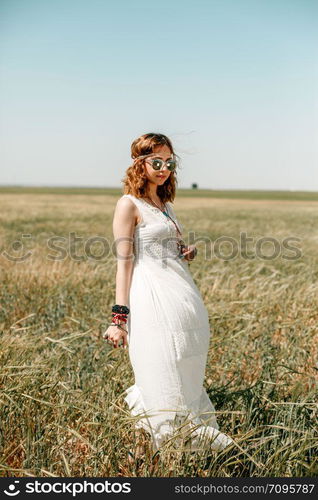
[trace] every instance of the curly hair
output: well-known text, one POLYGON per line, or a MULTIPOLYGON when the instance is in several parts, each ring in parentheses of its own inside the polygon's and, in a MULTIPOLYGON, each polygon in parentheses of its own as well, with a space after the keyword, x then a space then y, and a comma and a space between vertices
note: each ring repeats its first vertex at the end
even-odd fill
MULTIPOLYGON (((131 146, 131 156, 134 161, 132 165, 127 168, 125 177, 122 180, 124 187, 124 194, 131 194, 139 198, 145 197, 146 193, 148 180, 144 170, 144 164, 145 158, 142 158, 143 155, 147 155, 153 153, 156 146, 168 146, 171 152, 175 157, 179 158, 179 156, 175 153, 170 139, 165 135, 157 133, 147 133, 134 140, 131 146)), ((163 185, 157 186, 157 193, 163 203, 169 201, 173 202, 175 197, 177 182, 176 169, 170 175, 163 185)))

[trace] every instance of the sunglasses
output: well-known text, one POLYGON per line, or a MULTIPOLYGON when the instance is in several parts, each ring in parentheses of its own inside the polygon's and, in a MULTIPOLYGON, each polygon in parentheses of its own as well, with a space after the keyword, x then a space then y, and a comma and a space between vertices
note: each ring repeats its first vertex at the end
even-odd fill
POLYGON ((175 170, 177 166, 177 161, 174 159, 169 159, 165 161, 160 158, 149 158, 145 161, 150 162, 150 163, 153 169, 157 171, 161 170, 164 165, 166 165, 168 170, 171 172, 175 170))

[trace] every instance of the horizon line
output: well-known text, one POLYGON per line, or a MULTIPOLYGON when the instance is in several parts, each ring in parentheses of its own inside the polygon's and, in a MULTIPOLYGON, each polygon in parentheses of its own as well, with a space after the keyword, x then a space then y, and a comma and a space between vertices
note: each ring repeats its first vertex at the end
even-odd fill
MULTIPOLYGON (((266 192, 277 192, 284 193, 282 192, 307 193, 318 193, 318 190, 315 191, 303 189, 300 190, 292 188, 287 189, 276 189, 268 188, 264 189, 258 188, 249 188, 245 189, 241 188, 209 188, 199 187, 195 188, 189 187, 177 187, 176 191, 177 190, 205 191, 234 191, 249 192, 253 191, 266 192)), ((121 190, 123 186, 95 186, 73 185, 47 185, 43 184, 39 185, 30 184, 32 185, 24 184, 0 184, 0 188, 57 188, 80 189, 116 189, 121 190)))

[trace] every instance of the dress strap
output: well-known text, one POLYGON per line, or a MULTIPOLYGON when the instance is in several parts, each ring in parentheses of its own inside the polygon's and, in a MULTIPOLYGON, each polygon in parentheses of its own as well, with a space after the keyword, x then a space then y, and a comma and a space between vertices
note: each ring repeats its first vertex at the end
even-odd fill
POLYGON ((136 206, 139 212, 139 217, 141 221, 136 227, 142 226, 145 225, 144 205, 141 200, 131 194, 126 194, 122 195, 122 198, 126 197, 130 199, 136 206))
POLYGON ((142 201, 143 200, 140 200, 136 197, 131 194, 125 194, 121 196, 123 197, 121 198, 126 197, 127 197, 131 199, 132 201, 137 207, 142 206, 143 206, 142 201))

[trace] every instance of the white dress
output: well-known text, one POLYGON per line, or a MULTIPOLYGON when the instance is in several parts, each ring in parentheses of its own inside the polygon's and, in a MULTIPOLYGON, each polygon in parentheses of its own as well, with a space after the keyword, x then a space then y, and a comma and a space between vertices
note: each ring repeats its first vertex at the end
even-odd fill
MULTIPOLYGON (((137 205, 142 221, 135 227, 134 238, 134 264, 129 295, 128 336, 128 351, 136 382, 125 391, 125 400, 132 416, 138 416, 135 422, 136 428, 143 428, 150 434, 154 450, 157 451, 166 440, 171 438, 174 444, 185 449, 196 450, 207 449, 220 450, 234 442, 231 438, 220 432, 215 415, 215 409, 203 386, 210 336, 208 313, 200 293, 190 273, 187 261, 178 257, 177 232, 174 223, 159 210, 145 201, 130 194, 125 194, 137 205)), ((168 212, 182 232, 182 228, 175 215, 171 202, 167 202, 168 212)))

